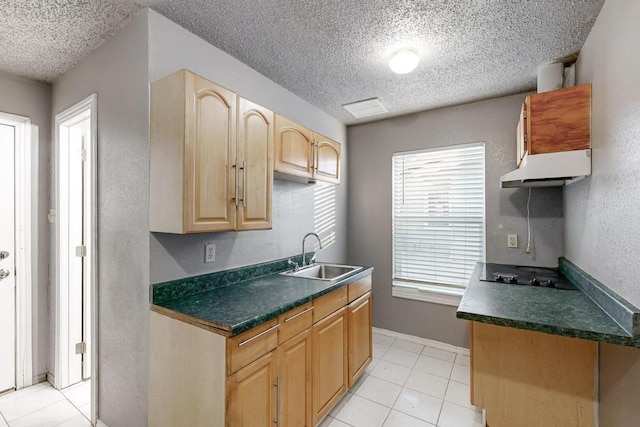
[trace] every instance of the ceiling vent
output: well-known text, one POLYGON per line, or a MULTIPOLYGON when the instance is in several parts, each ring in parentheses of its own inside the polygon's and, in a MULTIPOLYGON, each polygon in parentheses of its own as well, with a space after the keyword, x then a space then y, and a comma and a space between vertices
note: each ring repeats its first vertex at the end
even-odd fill
POLYGON ((343 109, 344 108, 356 118, 361 118, 368 117, 388 112, 387 108, 382 104, 378 98, 373 98, 343 105, 343 109))

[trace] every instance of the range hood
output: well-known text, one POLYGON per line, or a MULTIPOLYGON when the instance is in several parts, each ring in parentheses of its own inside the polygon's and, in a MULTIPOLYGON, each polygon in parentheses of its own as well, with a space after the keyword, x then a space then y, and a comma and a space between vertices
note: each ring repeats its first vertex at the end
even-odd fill
POLYGON ((591 174, 591 149, 586 149, 582 150, 578 150, 530 155, 526 154, 523 158, 520 167, 513 171, 504 175, 500 178, 501 188, 534 187, 549 187, 566 185, 579 180, 591 174))

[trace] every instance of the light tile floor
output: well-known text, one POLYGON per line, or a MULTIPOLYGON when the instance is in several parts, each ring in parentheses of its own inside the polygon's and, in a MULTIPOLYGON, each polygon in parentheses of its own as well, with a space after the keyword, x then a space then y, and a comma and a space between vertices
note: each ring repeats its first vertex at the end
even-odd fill
POLYGON ((482 412, 469 403, 469 356, 420 344, 420 339, 412 341, 410 337, 399 339, 379 333, 373 333, 373 361, 358 382, 335 407, 319 426, 326 427, 482 427, 482 412))
MULTIPOLYGON (((420 344, 418 339, 414 343, 411 338, 400 339, 374 332, 374 359, 358 382, 335 407, 319 426, 328 427, 482 427, 482 413, 469 403, 469 356, 420 344)), ((90 381, 85 381, 60 392, 45 382, 16 392, 0 396, 0 427, 90 427, 90 381)))
POLYGON ((60 391, 52 387, 49 383, 45 382, 11 393, 0 396, 0 427, 90 427, 90 407, 91 381, 89 380, 72 386, 60 391))

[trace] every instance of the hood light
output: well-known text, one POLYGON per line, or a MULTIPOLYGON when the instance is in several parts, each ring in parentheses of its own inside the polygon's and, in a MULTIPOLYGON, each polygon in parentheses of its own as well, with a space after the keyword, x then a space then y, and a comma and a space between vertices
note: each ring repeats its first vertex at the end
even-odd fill
POLYGON ((419 62, 419 57, 416 51, 412 49, 402 49, 394 54, 389 63, 389 65, 392 71, 398 74, 405 74, 409 73, 414 70, 417 66, 419 62))

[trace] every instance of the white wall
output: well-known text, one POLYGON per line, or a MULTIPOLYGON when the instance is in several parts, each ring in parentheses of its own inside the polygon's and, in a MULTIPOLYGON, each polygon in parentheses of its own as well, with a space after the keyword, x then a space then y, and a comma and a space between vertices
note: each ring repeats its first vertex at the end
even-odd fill
POLYGON ((461 346, 468 346, 468 323, 455 317, 456 307, 397 298, 391 295, 392 270, 392 230, 391 175, 392 153, 479 141, 486 142, 486 245, 487 261, 523 265, 557 266, 557 258, 563 254, 561 188, 541 188, 533 190, 531 202, 533 242, 532 254, 525 254, 527 230, 526 213, 527 189, 500 189, 498 177, 516 168, 516 127, 525 94, 507 97, 414 114, 363 125, 349 127, 348 133, 350 150, 349 211, 349 263, 371 265, 376 268, 373 279, 373 321, 375 326, 461 346), (506 248, 507 234, 519 234, 519 249, 506 248))
MULTIPOLYGON (((591 177, 566 187, 564 200, 566 213, 565 230, 566 257, 594 277, 640 308, 640 265, 638 261, 640 250, 640 153, 638 146, 640 139, 640 54, 638 48, 640 37, 640 3, 635 0, 607 0, 581 52, 577 68, 577 78, 580 83, 593 83, 592 123, 593 171, 591 177)), ((600 426, 607 427, 637 425, 640 402, 640 349, 603 344, 600 348, 600 426)))
POLYGON ((47 373, 49 352, 49 317, 47 296, 49 264, 48 259, 50 241, 49 236, 50 229, 47 219, 49 204, 49 157, 51 142, 51 89, 50 85, 11 75, 0 73, 0 111, 31 118, 32 125, 39 127, 39 142, 37 150, 32 153, 36 157, 34 183, 37 187, 37 194, 33 199, 33 209, 37 212, 33 232, 38 243, 35 255, 37 266, 37 274, 33 277, 32 298, 32 316, 33 334, 32 341, 33 361, 32 372, 34 377, 41 376, 47 373))
MULTIPOLYGON (((336 189, 336 243, 318 254, 318 261, 343 261, 346 257, 347 236, 346 231, 347 187, 346 160, 347 148, 344 125, 338 121, 257 72, 154 11, 149 11, 149 80, 152 82, 183 68, 191 70, 307 127, 343 143, 342 182, 336 189)), ((153 233, 150 238, 150 274, 152 283, 202 274, 294 255, 301 253, 301 240, 306 233, 314 230, 314 197, 319 187, 275 180, 273 202, 273 230, 261 231, 193 234, 184 236, 159 233, 153 233), (204 264, 204 242, 216 243, 216 262, 209 264, 204 264)))
POLYGON ((99 328, 98 366, 99 372, 99 416, 108 426, 137 427, 147 425, 148 320, 149 250, 148 242, 149 164, 149 128, 147 24, 146 12, 142 12, 116 34, 81 62, 55 81, 53 85, 52 112, 54 116, 85 98, 93 92, 97 93, 98 149, 98 306, 99 328))

